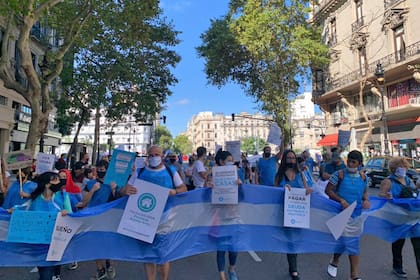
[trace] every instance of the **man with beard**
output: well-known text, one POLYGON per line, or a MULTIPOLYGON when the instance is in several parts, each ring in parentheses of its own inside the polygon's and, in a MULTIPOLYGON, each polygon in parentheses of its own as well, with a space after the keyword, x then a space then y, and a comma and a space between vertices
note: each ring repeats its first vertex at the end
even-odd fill
POLYGON ((278 163, 282 156, 283 152, 283 144, 279 151, 276 155, 272 156, 271 151, 271 147, 267 146, 263 148, 263 157, 259 159, 256 165, 255 178, 255 183, 261 185, 270 186, 274 186, 275 177, 278 169, 278 163))

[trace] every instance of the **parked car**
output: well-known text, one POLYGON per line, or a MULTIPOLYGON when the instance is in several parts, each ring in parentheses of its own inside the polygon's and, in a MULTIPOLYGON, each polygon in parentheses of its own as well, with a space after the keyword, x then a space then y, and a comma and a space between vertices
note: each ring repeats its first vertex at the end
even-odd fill
MULTIPOLYGON (((383 179, 387 178, 390 174, 389 167, 389 161, 392 157, 383 156, 374 157, 369 159, 365 165, 365 172, 368 178, 368 184, 367 182, 368 187, 375 187, 381 183, 383 179)), ((416 183, 417 180, 420 179, 420 161, 415 159, 410 158, 406 158, 409 163, 410 163, 410 167, 407 171, 407 175, 416 183)))

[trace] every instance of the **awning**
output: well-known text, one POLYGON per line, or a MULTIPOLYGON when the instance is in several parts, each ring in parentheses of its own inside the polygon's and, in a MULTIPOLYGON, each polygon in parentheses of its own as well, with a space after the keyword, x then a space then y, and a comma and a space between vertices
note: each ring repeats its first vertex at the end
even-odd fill
POLYGON ((319 146, 336 146, 338 143, 338 134, 330 134, 328 135, 327 135, 316 144, 319 146))

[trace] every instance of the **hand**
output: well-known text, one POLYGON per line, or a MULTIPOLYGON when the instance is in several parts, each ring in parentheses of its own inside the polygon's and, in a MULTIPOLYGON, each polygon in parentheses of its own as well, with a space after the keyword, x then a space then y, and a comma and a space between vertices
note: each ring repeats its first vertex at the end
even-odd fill
POLYGON ((122 189, 121 192, 122 195, 132 195, 137 193, 137 189, 134 186, 128 185, 122 189))
POLYGON ((344 210, 345 209, 349 206, 349 205, 346 200, 342 199, 341 198, 340 203, 344 210))
POLYGON ((112 191, 115 191, 117 186, 115 182, 111 182, 110 185, 112 191))
POLYGON ((362 208, 365 209, 369 209, 370 207, 370 201, 368 200, 363 200, 362 204, 362 208))
POLYGON ((75 205, 76 207, 77 208, 84 208, 84 206, 83 202, 79 202, 75 205))
POLYGON ((286 184, 285 186, 290 192, 291 190, 291 186, 288 184, 286 184))
POLYGON ((91 190, 91 191, 95 192, 100 189, 101 184, 98 182, 96 182, 93 186, 91 190))
POLYGON ((242 181, 238 178, 235 183, 238 185, 241 185, 242 183, 242 181))
POLYGON ((313 191, 314 190, 310 188, 306 188, 306 195, 308 195, 312 193, 313 191))
POLYGON ((67 210, 62 210, 61 212, 61 216, 67 216, 68 212, 67 210))
POLYGON ((176 195, 177 193, 178 192, 174 189, 171 189, 169 193, 170 196, 176 195))

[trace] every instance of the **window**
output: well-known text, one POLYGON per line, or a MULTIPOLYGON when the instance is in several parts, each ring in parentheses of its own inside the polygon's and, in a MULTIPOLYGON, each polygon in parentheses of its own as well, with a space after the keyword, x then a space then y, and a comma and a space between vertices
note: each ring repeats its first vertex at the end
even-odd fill
POLYGON ((338 42, 337 41, 336 18, 332 18, 330 22, 330 45, 334 45, 338 42))
POLYGON ((366 48, 364 47, 360 48, 359 48, 358 52, 359 56, 359 62, 360 74, 361 76, 365 76, 366 75, 367 63, 366 52, 366 48))
POLYGON ((401 61, 405 59, 405 50, 404 31, 404 27, 402 24, 394 29, 394 36, 395 52, 396 60, 397 62, 401 61))
POLYGON ((0 95, 0 105, 2 105, 7 106, 8 105, 8 101, 7 97, 0 95))

